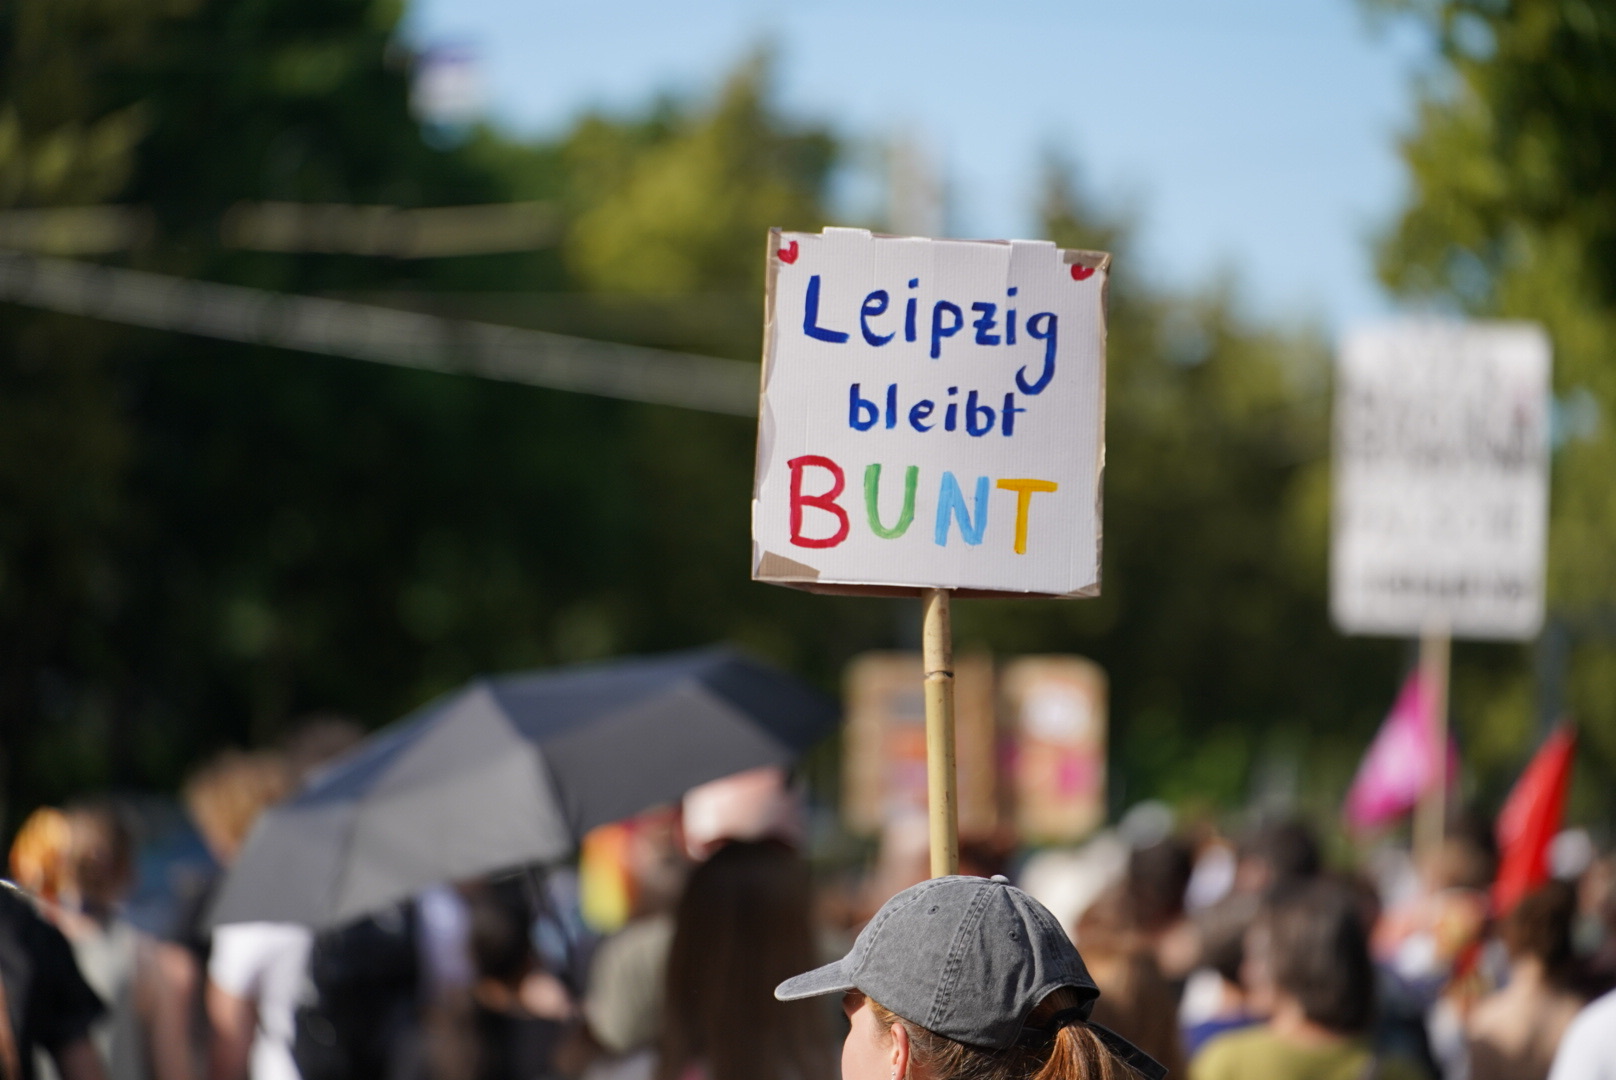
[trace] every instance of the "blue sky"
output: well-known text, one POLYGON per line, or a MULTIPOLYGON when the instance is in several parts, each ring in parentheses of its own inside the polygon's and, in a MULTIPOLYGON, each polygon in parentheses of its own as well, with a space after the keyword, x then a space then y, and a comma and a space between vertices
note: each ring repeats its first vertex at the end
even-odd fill
POLYGON ((1247 308, 1263 317, 1313 320, 1333 331, 1391 310, 1373 278, 1369 239, 1399 206, 1405 189, 1395 141, 1412 116, 1413 75, 1426 54, 1411 27, 1372 29, 1353 0, 1002 0, 997 4, 904 0, 786 4, 775 0, 687 0, 679 4, 592 2, 561 5, 527 0, 412 0, 410 35, 417 43, 466 46, 477 58, 493 119, 514 132, 557 133, 584 108, 634 109, 659 90, 704 94, 754 45, 770 41, 778 51, 780 101, 793 114, 824 121, 863 145, 906 134, 934 159, 949 191, 949 232, 972 236, 1035 236, 1031 211, 1041 163, 1051 151, 1078 164, 1087 187, 1107 204, 1129 210, 1138 224, 1137 256, 1150 276, 1168 286, 1193 287, 1232 275, 1247 308))

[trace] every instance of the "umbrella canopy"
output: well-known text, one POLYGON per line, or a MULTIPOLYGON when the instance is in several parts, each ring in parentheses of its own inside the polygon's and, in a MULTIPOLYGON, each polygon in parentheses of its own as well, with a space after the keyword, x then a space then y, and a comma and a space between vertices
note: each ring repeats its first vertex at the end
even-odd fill
POLYGON ((677 798, 694 786, 747 769, 790 762, 833 728, 838 715, 834 703, 795 679, 723 647, 560 670, 479 679, 375 734, 291 799, 264 812, 228 875, 209 919, 210 924, 262 920, 296 922, 317 927, 338 926, 440 882, 566 857, 586 831, 677 798))

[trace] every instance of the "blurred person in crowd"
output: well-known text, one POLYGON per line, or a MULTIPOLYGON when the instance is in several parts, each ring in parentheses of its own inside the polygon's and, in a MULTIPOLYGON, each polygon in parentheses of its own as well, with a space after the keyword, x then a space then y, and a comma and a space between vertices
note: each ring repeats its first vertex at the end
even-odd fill
POLYGON ((1153 941, 1140 925, 1141 905, 1129 889, 1128 875, 1109 886, 1079 919, 1074 937, 1100 994, 1091 1018, 1132 1042, 1175 1075, 1181 1071, 1184 1059, 1177 1022, 1178 1000, 1174 986, 1162 975, 1153 941))
POLYGON ((1497 870, 1496 846, 1487 824, 1473 817, 1461 818, 1434 852, 1418 860, 1419 890, 1408 902, 1386 910, 1373 931, 1372 948, 1375 956, 1408 979, 1445 980, 1456 958, 1474 943, 1488 920, 1489 906, 1487 891, 1497 870))
POLYGON ((1363 1080, 1416 1080, 1420 1070, 1400 1059, 1375 1055, 1367 1038, 1374 1019, 1374 973, 1357 898, 1339 883, 1317 879, 1275 887, 1247 936, 1243 977, 1254 1010, 1270 1017, 1263 1025, 1219 1036, 1208 1043, 1190 1066, 1191 1080, 1363 1080))
POLYGON ((1575 964, 1571 936, 1577 901, 1572 886, 1553 880, 1524 897, 1500 924, 1500 934, 1509 956, 1507 984, 1478 1002, 1466 1022, 1472 1080, 1542 1080, 1547 1076, 1560 1040, 1585 1001, 1572 990, 1575 964))
POLYGON ((728 842, 693 872, 678 906, 668 962, 655 1074, 657 1080, 835 1080, 834 1039, 825 1011, 812 1002, 776 1003, 772 989, 786 977, 815 966, 817 959, 811 916, 813 897, 808 866, 798 853, 777 840, 728 842))
POLYGON ((1195 865, 1195 851, 1189 841, 1177 836, 1168 836, 1157 842, 1131 850, 1125 874, 1125 885, 1136 926, 1145 935, 1156 955, 1158 968, 1173 987, 1175 998, 1181 994, 1184 982, 1199 959, 1200 945, 1195 925, 1186 915, 1185 898, 1195 865))
POLYGON ((62 893, 71 839, 71 828, 67 815, 56 807, 42 806, 31 812, 15 834, 9 854, 9 863, 12 880, 37 901, 55 905, 62 893))
POLYGON ((1241 979, 1245 938, 1256 917, 1259 904, 1257 898, 1248 894, 1227 896, 1201 913, 1197 920, 1203 966, 1189 979, 1179 1013, 1185 1056, 1192 1060, 1206 1043, 1216 1036, 1254 1025, 1263 1019, 1253 1011, 1241 979))
POLYGON ((1285 818, 1262 823, 1247 833, 1237 847, 1233 890, 1238 893, 1261 896, 1275 889, 1313 879, 1321 873, 1323 864, 1319 842, 1313 828, 1301 819, 1285 818))
POLYGON ((1599 996, 1616 986, 1616 854, 1609 854, 1595 860, 1578 883, 1579 916, 1573 939, 1583 957, 1584 990, 1591 996, 1599 996))
POLYGON ((1000 876, 990 880, 956 875, 925 881, 894 896, 873 916, 846 957, 782 982, 773 993, 783 1003, 840 993, 848 1027, 841 1054, 841 1080, 1162 1080, 1164 1069, 1140 1050, 1090 1019, 1098 991, 1068 935, 1047 908, 1000 876))
POLYGON ((274 751, 245 751, 230 749, 216 755, 199 768, 187 779, 182 792, 184 803, 211 854, 221 866, 227 867, 233 863, 262 811, 285 797, 293 787, 293 778, 284 755, 274 751))
POLYGON ((105 1066, 90 1034, 106 1008, 81 974, 70 945, 59 929, 41 917, 28 897, 10 884, 0 885, 0 984, 4 1008, 0 1021, 0 1058, 16 1080, 36 1080, 36 1053, 43 1052, 63 1080, 106 1080, 105 1066))
POLYGON ((428 986, 427 1074, 435 1080, 503 1080, 510 1077, 533 1078, 554 1075, 554 1058, 567 1024, 576 1018, 576 1005, 564 982, 546 970, 534 942, 536 882, 511 878, 464 882, 453 889, 463 921, 466 972, 464 981, 443 981, 441 972, 428 986))
POLYGON ((1468 813, 1455 820, 1440 846, 1416 860, 1419 888, 1408 900, 1385 911, 1372 931, 1371 950, 1378 963, 1396 979, 1400 997, 1425 1009, 1429 1053, 1445 1075, 1459 1075, 1468 1059, 1464 1019, 1478 998, 1492 987, 1481 965, 1483 936, 1490 919, 1489 889, 1497 868, 1497 850, 1489 823, 1468 813))
POLYGON ((643 814, 627 823, 624 863, 631 890, 631 917, 627 923, 599 944, 592 959, 579 1023, 557 1055, 557 1068, 566 1075, 578 1075, 591 1066, 609 1072, 611 1064, 647 1050, 654 1041, 661 1012, 664 972, 674 929, 673 910, 690 867, 679 809, 675 807, 643 814))
POLYGON ((665 973, 674 931, 673 910, 693 864, 730 841, 772 839, 800 843, 806 823, 802 794, 782 768, 766 767, 728 776, 690 790, 678 807, 642 815, 630 823, 625 859, 632 890, 632 919, 598 946, 591 963, 581 1010, 583 1021, 557 1057, 562 1072, 576 1074, 594 1062, 596 1074, 609 1072, 652 1046, 662 1014, 665 973))
MULTIPOLYGON (((310 958, 327 959, 329 951, 315 952, 332 934, 316 939, 309 928, 291 923, 251 922, 218 926, 213 933, 207 967, 207 1014, 213 1030, 208 1069, 210 1080, 298 1080, 298 1007, 310 974, 310 958)), ((231 866, 261 813, 313 779, 321 769, 361 741, 364 731, 357 723, 335 714, 315 713, 294 725, 278 752, 227 752, 187 784, 187 801, 219 865, 231 866)), ((390 913, 384 913, 335 934, 364 933, 374 925, 381 925, 380 939, 392 944, 390 913)), ((406 993, 413 991, 414 965, 408 967, 406 993)), ((401 947, 413 955, 413 939, 406 936, 401 947)))
POLYGON ((727 776, 689 790, 681 801, 681 825, 687 853, 691 860, 700 862, 728 841, 773 838, 800 845, 806 831, 806 809, 803 791, 791 781, 785 769, 777 766, 766 766, 727 776))
MULTIPOLYGON (((1441 1073, 1432 1055, 1427 1031, 1427 999, 1404 984, 1395 974, 1383 966, 1375 963, 1375 1019, 1371 1034, 1371 1043, 1377 1057, 1399 1059, 1427 1076, 1436 1077, 1441 1073)), ((1379 923, 1383 910, 1380 889, 1373 879, 1361 873, 1326 873, 1323 877, 1340 887, 1355 906, 1362 927, 1369 933, 1379 923)))
POLYGON ((1185 908, 1192 914, 1206 910, 1221 901, 1233 891, 1238 862, 1235 846, 1222 835, 1209 820, 1198 824, 1194 829, 1194 867, 1185 891, 1185 908))
POLYGON ((186 813, 186 825, 200 857, 167 866, 156 889, 159 898, 149 911, 151 935, 143 952, 138 974, 138 997, 146 1029, 150 1067, 156 1080, 196 1080, 204 1074, 206 1052, 203 992, 210 940, 204 919, 218 882, 218 867, 195 825, 194 816, 186 813))
POLYGON ((1611 991, 1594 1001, 1579 1012, 1563 1036, 1555 1056, 1548 1080, 1616 1080, 1616 991, 1611 991))
POLYGON ((110 804, 88 803, 63 811, 47 807, 34 811, 19 831, 10 854, 13 873, 31 894, 42 914, 67 936, 82 974, 111 1011, 97 1023, 92 1038, 115 1079, 151 1074, 161 1080, 192 1080, 196 1077, 194 1007, 199 1001, 195 962, 189 951, 138 932, 121 916, 120 909, 133 879, 133 843, 122 818, 110 804))
MULTIPOLYGON (((479 975, 471 953, 471 906, 468 899, 480 883, 464 882, 452 885, 442 884, 427 889, 415 899, 420 1002, 421 1056, 425 1076, 435 1080, 470 1080, 478 1064, 475 1026, 472 1020, 472 988, 479 975)), ((299 1013, 299 1043, 305 1042, 306 1016, 299 1013)), ((307 1080, 311 1069, 301 1066, 307 1080)))
POLYGON ((416 943, 420 989, 423 1005, 429 1009, 440 1005, 451 1011, 469 994, 476 977, 470 948, 471 924, 468 890, 475 887, 470 883, 459 885, 440 883, 422 891, 415 898, 417 932, 416 943))
MULTIPOLYGON (((212 1030, 208 1056, 208 1077, 215 1080, 299 1080, 291 1052, 296 998, 303 981, 312 935, 307 928, 289 924, 250 922, 215 927, 207 963, 206 1014, 212 1030)), ((208 762, 185 783, 184 799, 212 855, 223 868, 232 865, 260 813, 289 792, 293 780, 282 753, 227 750, 208 762)))
POLYGON ((134 880, 134 847, 131 833, 118 809, 108 802, 90 802, 69 807, 65 812, 68 828, 68 843, 60 897, 47 914, 69 940, 84 978, 109 1007, 109 1012, 92 1033, 114 1080, 136 1080, 147 1075, 153 940, 123 919, 121 908, 134 880))
POLYGON ((483 1059, 478 1080, 521 1080, 551 1075, 553 1058, 565 1023, 574 1019, 575 1005, 563 982, 542 968, 530 934, 536 915, 520 882, 508 879, 475 892, 470 903, 470 943, 476 977, 473 987, 483 1059))
POLYGON ((1046 848, 1031 855, 1020 867, 1019 886, 1055 914, 1068 929, 1074 931, 1084 912, 1125 873, 1131 847, 1113 830, 1104 830, 1075 849, 1046 848))
MULTIPOLYGON (((420 979, 416 905, 405 900, 312 937, 312 944, 299 944, 303 964, 298 969, 301 991, 295 1004, 292 1056, 301 1080, 353 1080, 357 1078, 398 1076, 415 1067, 420 1055, 420 979)), ((293 946, 289 937, 285 955, 272 959, 266 952, 265 965, 290 965, 293 946)), ((309 943, 308 931, 301 927, 287 927, 304 932, 298 941, 309 943)))

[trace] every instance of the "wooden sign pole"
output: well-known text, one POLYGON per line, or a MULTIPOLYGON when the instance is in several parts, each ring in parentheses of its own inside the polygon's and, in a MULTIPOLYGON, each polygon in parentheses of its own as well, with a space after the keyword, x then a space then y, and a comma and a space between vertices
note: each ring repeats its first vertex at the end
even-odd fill
POLYGON ((1433 747, 1435 773, 1432 784, 1422 797, 1416 811, 1414 844, 1416 853, 1423 862, 1435 858, 1445 838, 1449 780, 1448 773, 1448 699, 1451 637, 1444 627, 1429 629, 1422 635, 1419 660, 1421 679, 1427 691, 1433 715, 1430 727, 1433 747))
POLYGON ((954 683, 950 593, 947 589, 926 589, 923 595, 923 654, 927 757, 930 864, 933 878, 957 873, 959 865, 954 683))

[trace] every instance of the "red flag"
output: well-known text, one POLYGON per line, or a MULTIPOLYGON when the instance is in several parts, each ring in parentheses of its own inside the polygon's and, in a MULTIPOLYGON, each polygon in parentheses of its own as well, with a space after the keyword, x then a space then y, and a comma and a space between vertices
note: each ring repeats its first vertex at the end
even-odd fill
POLYGON ((1542 745, 1511 792, 1498 821, 1497 832, 1501 857, 1499 872, 1491 893, 1495 914, 1506 915, 1529 892, 1549 879, 1548 850, 1560 828, 1575 746, 1575 731, 1567 724, 1556 729, 1542 745))

